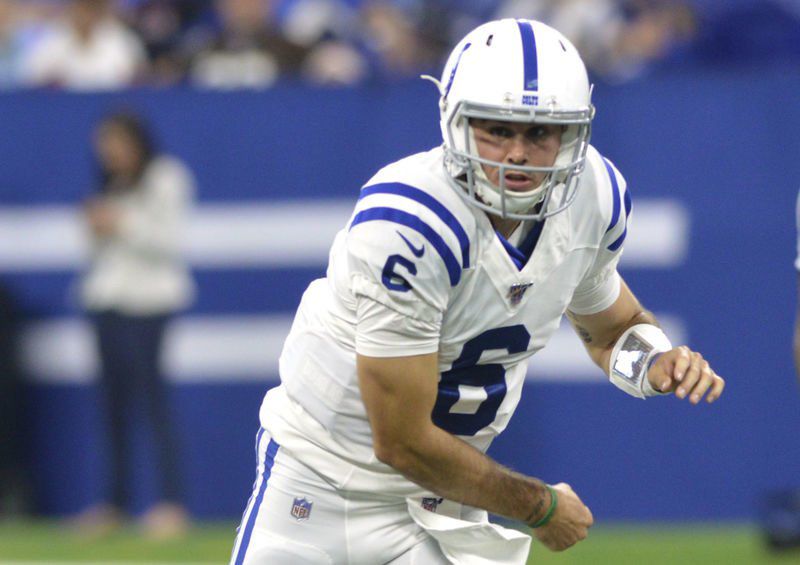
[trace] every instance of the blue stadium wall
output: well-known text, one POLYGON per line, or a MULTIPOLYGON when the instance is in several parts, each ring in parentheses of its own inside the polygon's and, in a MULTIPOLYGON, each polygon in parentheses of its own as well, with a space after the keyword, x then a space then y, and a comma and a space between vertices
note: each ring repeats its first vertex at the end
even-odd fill
MULTIPOLYGON (((791 335, 795 304, 795 200, 800 183, 800 74, 795 68, 776 68, 673 72, 626 86, 599 86, 594 94, 598 112, 592 141, 626 175, 635 203, 664 200, 679 203, 688 215, 688 247, 680 260, 659 268, 643 261, 624 264, 623 275, 646 306, 680 321, 682 331, 728 381, 727 393, 717 405, 692 407, 673 398, 638 401, 606 384, 599 372, 594 379, 573 379, 566 373, 537 377, 537 358, 515 419, 490 451, 499 461, 552 482, 569 481, 600 520, 750 520, 764 491, 800 483, 800 396, 791 361, 791 335)), ((320 90, 291 84, 263 93, 213 93, 147 90, 105 95, 78 95, 44 92, 0 95, 0 214, 28 214, 76 208, 92 191, 95 178, 89 143, 92 125, 110 109, 133 107, 151 119, 163 149, 184 159, 197 173, 199 206, 271 204, 295 211, 296 240, 314 232, 303 209, 324 210, 330 201, 349 206, 360 187, 381 164, 437 144, 439 137, 435 95, 426 82, 349 90, 320 90)), ((262 394, 277 381, 273 362, 245 378, 235 375, 202 379, 202 361, 188 378, 173 379, 170 400, 180 439, 186 503, 199 518, 235 518, 241 513, 254 477, 253 441, 262 394)), ((24 416, 20 429, 38 510, 50 514, 69 514, 102 497, 107 486, 102 411, 94 378, 38 378, 29 368, 21 401, 24 416)), ((198 300, 186 316, 211 320, 228 317, 290 317, 307 282, 324 274, 324 260, 289 260, 197 264, 198 300)), ((51 262, 0 261, 0 282, 10 289, 29 325, 82 318, 73 296, 80 264, 60 258, 57 248, 51 262)), ((134 436, 134 512, 153 501, 156 481, 147 428, 139 427, 134 436)), ((44 352, 28 352, 31 363, 57 367, 59 360, 35 358, 44 352)), ((586 354, 577 348, 563 356, 565 365, 586 354)), ((645 234, 650 226, 642 220, 633 229, 645 234)))

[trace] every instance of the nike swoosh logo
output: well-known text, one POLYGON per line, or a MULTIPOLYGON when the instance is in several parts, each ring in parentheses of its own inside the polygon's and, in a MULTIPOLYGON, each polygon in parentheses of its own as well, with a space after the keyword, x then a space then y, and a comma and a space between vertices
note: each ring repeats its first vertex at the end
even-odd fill
POLYGON ((397 231, 398 234, 408 246, 415 257, 420 258, 424 255, 425 249, 424 243, 419 249, 415 248, 407 238, 401 233, 397 231))

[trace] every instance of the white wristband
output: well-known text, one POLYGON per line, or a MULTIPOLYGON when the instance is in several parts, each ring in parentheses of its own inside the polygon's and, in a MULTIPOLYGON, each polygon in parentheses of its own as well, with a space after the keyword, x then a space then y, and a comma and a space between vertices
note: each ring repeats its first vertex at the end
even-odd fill
POLYGON ((616 386, 630 395, 640 398, 644 398, 657 395, 662 393, 651 386, 647 377, 650 362, 656 355, 671 350, 673 346, 664 332, 656 326, 649 324, 637 324, 626 330, 617 341, 611 355, 609 372, 610 381, 616 386))

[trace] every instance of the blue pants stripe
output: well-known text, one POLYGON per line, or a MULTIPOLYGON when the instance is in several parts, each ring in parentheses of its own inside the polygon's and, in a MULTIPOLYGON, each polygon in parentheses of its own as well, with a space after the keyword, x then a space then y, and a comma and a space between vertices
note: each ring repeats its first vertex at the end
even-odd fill
POLYGON ((271 438, 266 451, 264 468, 262 481, 257 495, 243 532, 238 553, 235 560, 235 565, 242 565, 245 557, 260 506, 261 505, 277 452, 280 446, 271 438))

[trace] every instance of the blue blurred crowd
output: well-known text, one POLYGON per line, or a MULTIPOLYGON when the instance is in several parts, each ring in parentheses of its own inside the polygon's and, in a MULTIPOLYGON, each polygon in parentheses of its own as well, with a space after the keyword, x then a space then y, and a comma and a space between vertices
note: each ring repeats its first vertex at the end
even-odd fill
POLYGON ((0 0, 0 89, 49 87, 73 90, 106 90, 132 86, 185 84, 216 89, 267 88, 280 78, 330 85, 352 85, 375 81, 391 81, 438 71, 450 46, 479 22, 499 17, 524 17, 546 21, 563 32, 577 45, 595 78, 612 81, 627 81, 674 61, 723 64, 727 61, 800 60, 800 0, 25 0, 0 0))
POLYGON ((522 17, 542 20, 561 30, 576 44, 597 80, 628 81, 659 67, 676 63, 741 61, 791 58, 800 61, 800 0, 23 0, 0 0, 0 89, 48 87, 75 90, 104 90, 135 86, 164 86, 183 84, 216 89, 267 88, 280 78, 329 85, 346 85, 392 81, 439 71, 450 46, 479 22, 499 17, 522 17))

